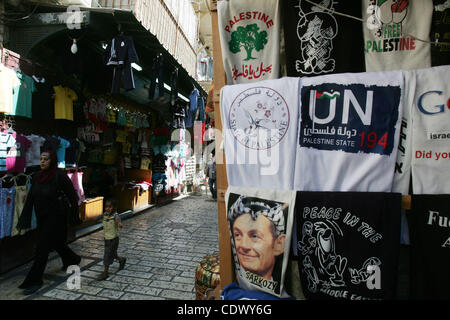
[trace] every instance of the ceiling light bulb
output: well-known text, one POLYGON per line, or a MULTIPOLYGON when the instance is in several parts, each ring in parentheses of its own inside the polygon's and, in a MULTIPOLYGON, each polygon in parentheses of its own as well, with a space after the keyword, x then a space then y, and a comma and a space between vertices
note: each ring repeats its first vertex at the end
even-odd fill
POLYGON ((78 50, 77 44, 76 43, 76 39, 73 39, 73 43, 71 47, 71 52, 74 54, 76 54, 78 50))

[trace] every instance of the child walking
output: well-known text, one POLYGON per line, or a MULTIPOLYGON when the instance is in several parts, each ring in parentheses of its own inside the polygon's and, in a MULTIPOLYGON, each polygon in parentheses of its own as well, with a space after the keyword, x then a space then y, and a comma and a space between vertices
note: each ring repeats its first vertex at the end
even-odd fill
POLYGON ((109 267, 113 262, 115 258, 120 262, 119 271, 123 269, 126 262, 126 258, 118 256, 117 252, 119 243, 119 228, 123 227, 119 216, 117 213, 117 200, 110 198, 105 201, 105 211, 103 215, 104 235, 105 241, 104 264, 104 271, 98 278, 98 280, 104 280, 108 278, 109 274, 109 267))

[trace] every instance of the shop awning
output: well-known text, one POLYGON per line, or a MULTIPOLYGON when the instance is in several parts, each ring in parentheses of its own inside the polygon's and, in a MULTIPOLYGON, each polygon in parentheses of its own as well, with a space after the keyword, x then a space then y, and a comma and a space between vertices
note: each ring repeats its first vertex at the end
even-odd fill
MULTIPOLYGON (((75 18, 74 13, 67 12, 67 7, 54 5, 41 5, 30 18, 19 24, 10 25, 10 37, 11 41, 6 47, 32 60, 36 57, 41 61, 45 61, 49 64, 54 63, 61 53, 65 54, 69 52, 73 39, 77 39, 78 47, 88 53, 87 57, 92 62, 100 63, 104 51, 102 44, 117 36, 120 29, 124 34, 133 38, 142 71, 133 70, 138 83, 147 85, 150 83, 153 60, 159 53, 163 54, 165 66, 164 71, 164 82, 169 85, 170 75, 178 67, 178 92, 187 98, 195 86, 201 94, 206 96, 206 92, 196 80, 190 76, 180 63, 175 60, 161 44, 157 38, 142 26, 131 11, 116 9, 88 8, 81 8, 81 13, 75 18)), ((149 104, 148 91, 139 88, 123 94, 140 103, 149 104)), ((86 72, 93 71, 94 63, 86 72)))

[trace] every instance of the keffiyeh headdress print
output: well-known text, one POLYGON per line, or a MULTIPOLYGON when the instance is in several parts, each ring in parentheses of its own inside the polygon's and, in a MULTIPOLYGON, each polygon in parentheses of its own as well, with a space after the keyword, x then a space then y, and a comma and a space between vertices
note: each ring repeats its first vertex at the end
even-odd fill
POLYGON ((240 215, 245 214, 250 214, 253 220, 256 220, 261 214, 273 222, 278 236, 285 233, 285 220, 282 205, 278 203, 271 206, 267 203, 261 202, 260 199, 245 196, 241 195, 235 203, 231 207, 228 213, 228 219, 231 225, 240 215))

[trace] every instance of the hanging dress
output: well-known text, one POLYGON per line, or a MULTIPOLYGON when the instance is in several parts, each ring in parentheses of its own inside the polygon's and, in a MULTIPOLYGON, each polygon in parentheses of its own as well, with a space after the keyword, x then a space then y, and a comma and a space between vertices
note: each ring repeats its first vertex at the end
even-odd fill
POLYGON ((12 187, 6 188, 4 187, 0 189, 0 210, 2 213, 2 220, 0 232, 0 239, 2 238, 11 236, 12 225, 14 213, 16 188, 14 184, 12 187))
POLYGON ((20 234, 19 232, 16 228, 17 225, 25 203, 28 192, 28 184, 30 184, 30 178, 28 175, 26 184, 22 186, 18 186, 17 183, 17 179, 21 176, 16 176, 14 179, 15 189, 16 187, 15 198, 15 205, 13 217, 12 226, 11 237, 12 237, 25 234, 27 230, 21 230, 20 234))

